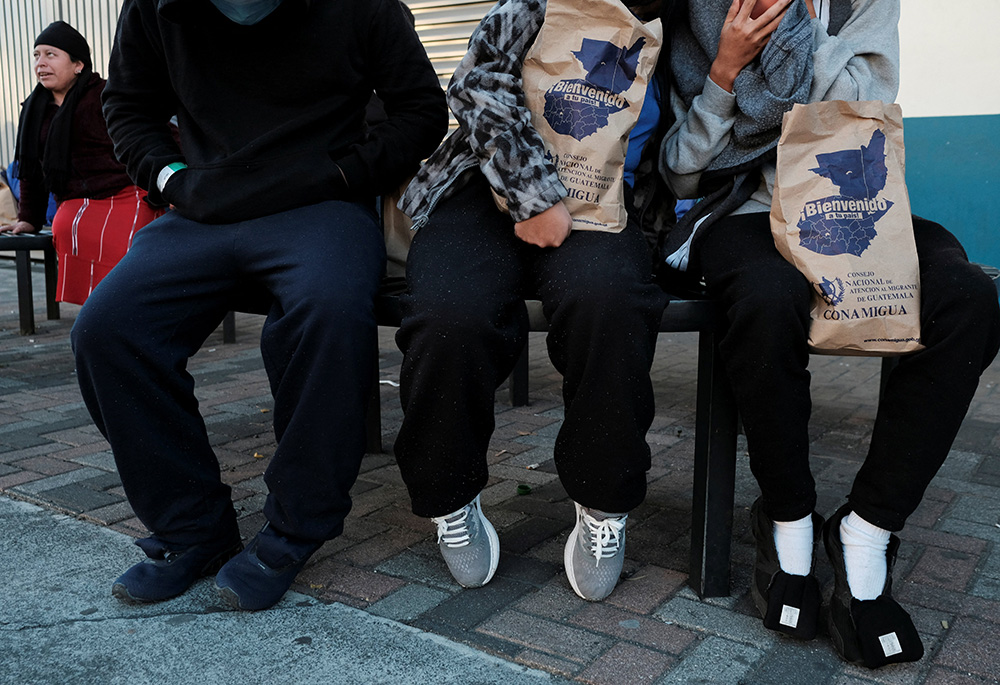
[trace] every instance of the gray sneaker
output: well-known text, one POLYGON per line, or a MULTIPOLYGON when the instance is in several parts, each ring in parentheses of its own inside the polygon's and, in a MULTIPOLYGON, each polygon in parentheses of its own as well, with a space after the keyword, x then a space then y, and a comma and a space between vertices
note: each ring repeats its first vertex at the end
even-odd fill
POLYGON ((497 534, 492 524, 482 513, 479 495, 467 505, 447 516, 431 518, 437 524, 439 548, 455 580, 464 587, 472 588, 484 586, 493 576, 497 568, 499 557, 499 542, 497 534))
POLYGON ((625 529, 627 514, 610 514, 586 508, 576 503, 576 524, 567 541, 564 553, 564 562, 569 581, 576 594, 589 601, 599 601, 608 596, 615 588, 622 571, 624 559, 625 529))

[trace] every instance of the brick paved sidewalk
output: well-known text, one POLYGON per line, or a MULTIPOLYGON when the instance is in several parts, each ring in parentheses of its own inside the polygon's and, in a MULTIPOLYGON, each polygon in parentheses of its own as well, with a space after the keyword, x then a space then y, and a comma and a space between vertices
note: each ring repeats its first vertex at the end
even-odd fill
MULTIPOLYGON (((501 537, 502 557, 496 578, 484 589, 463 590, 454 583, 438 554, 431 524, 413 516, 390 449, 401 417, 397 387, 400 356, 389 329, 380 331, 384 453, 366 456, 343 536, 326 544, 300 575, 295 588, 325 601, 336 601, 427 630, 516 661, 590 683, 938 683, 1000 683, 1000 363, 988 370, 953 452, 903 533, 895 594, 911 610, 928 652, 920 663, 870 671, 841 663, 824 634, 808 644, 777 638, 761 626, 748 595, 752 548, 746 513, 757 492, 742 452, 738 463, 732 597, 702 602, 687 587, 694 415, 696 337, 690 334, 661 335, 653 371, 657 393, 657 417, 648 438, 654 452, 647 501, 630 516, 625 578, 604 603, 585 603, 573 594, 562 570, 562 550, 574 511, 554 472, 551 449, 561 419, 560 378, 545 359, 543 339, 532 337, 530 407, 511 408, 498 393, 497 430, 490 446, 491 479, 482 500, 501 537), (519 484, 531 485, 531 494, 518 496, 519 484)), ((41 504, 135 536, 145 534, 124 498, 108 446, 91 423, 79 395, 67 338, 78 307, 63 305, 63 319, 47 322, 39 295, 37 335, 18 336, 13 263, 0 260, 0 494, 41 504)), ((226 483, 232 485, 244 536, 252 536, 262 523, 263 472, 274 449, 269 413, 272 403, 257 346, 261 317, 238 316, 238 343, 226 346, 216 331, 190 366, 226 483)), ((876 407, 879 361, 871 359, 814 357, 813 467, 819 486, 819 512, 828 516, 843 501, 867 444, 876 407)), ((820 558, 817 571, 824 586, 832 579, 828 562, 820 558)), ((108 569, 109 584, 121 569, 108 569)))

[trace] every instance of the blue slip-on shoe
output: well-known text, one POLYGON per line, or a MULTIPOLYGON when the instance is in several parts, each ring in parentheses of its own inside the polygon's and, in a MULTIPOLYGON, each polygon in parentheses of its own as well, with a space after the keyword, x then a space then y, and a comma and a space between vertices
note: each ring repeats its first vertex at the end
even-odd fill
POLYGON ((148 555, 146 559, 132 566, 115 581, 112 588, 112 595, 127 604, 140 604, 161 601, 180 595, 201 578, 213 574, 242 549, 242 542, 237 531, 223 542, 208 543, 171 550, 167 545, 153 537, 140 539, 134 542, 148 555))
POLYGON ((225 564, 216 576, 216 588, 222 599, 235 610, 256 611, 269 608, 280 601, 312 554, 320 548, 321 542, 306 541, 285 537, 266 524, 246 548, 225 564))

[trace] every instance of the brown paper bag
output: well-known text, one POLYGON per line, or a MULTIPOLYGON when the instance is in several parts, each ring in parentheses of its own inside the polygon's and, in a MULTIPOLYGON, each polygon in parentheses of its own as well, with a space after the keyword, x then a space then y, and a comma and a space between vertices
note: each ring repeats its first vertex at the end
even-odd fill
POLYGON ((393 284, 402 284, 405 278, 406 262, 409 248, 413 238, 412 222, 396 205, 410 181, 408 178, 398 189, 382 198, 381 203, 383 229, 387 255, 386 270, 386 279, 393 284))
POLYGON ((784 117, 777 152, 777 171, 770 220, 775 243, 780 253, 800 270, 814 286, 809 345, 817 353, 881 356, 897 355, 921 349, 919 271, 905 177, 902 117, 899 105, 873 101, 862 102, 832 101, 795 106, 784 117))
POLYGON ((11 189, 4 181, 0 180, 0 225, 4 225, 13 223, 17 221, 17 205, 11 189))
POLYGON ((573 229, 622 231, 627 221, 623 191, 623 170, 628 136, 638 118, 662 43, 662 26, 659 18, 644 24, 618 0, 548 0, 542 28, 524 60, 522 82, 533 125, 539 133, 569 195, 564 201, 573 219, 573 229))

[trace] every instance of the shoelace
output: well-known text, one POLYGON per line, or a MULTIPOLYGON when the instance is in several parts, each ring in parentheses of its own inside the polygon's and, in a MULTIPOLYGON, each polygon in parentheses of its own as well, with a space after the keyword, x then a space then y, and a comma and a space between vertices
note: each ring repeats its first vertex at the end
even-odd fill
POLYGON ((447 547, 454 548, 464 547, 471 543, 467 522, 470 512, 470 507, 466 507, 455 514, 447 517, 438 518, 432 519, 437 523, 438 543, 444 542, 447 547))
POLYGON ((584 513, 584 521, 590 531, 590 553, 594 555, 597 561, 595 565, 598 567, 601 559, 614 557, 618 552, 621 542, 621 532, 624 528, 627 516, 598 520, 588 514, 584 513))

